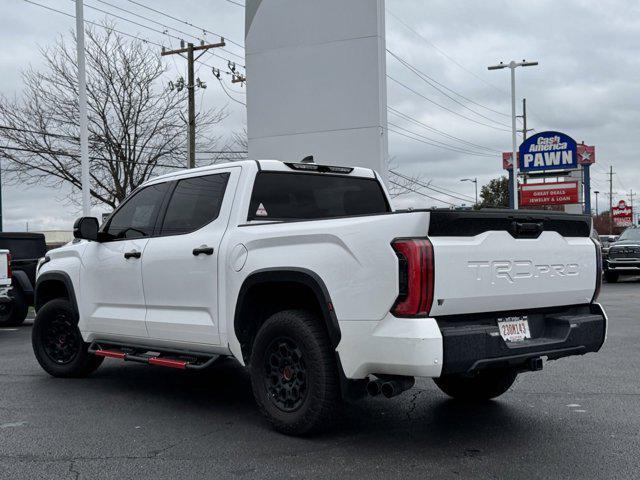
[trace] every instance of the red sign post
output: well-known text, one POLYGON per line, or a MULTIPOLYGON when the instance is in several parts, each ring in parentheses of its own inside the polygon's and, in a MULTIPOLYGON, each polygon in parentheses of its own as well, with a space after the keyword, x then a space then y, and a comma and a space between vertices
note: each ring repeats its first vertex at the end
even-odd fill
POLYGON ((559 205, 579 203, 579 193, 577 180, 568 182, 543 183, 537 184, 522 184, 520 190, 520 201, 521 205, 526 206, 559 205))

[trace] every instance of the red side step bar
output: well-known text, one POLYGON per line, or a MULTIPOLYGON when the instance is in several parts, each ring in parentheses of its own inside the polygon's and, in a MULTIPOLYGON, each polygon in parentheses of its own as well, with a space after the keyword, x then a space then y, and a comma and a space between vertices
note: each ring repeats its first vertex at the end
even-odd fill
MULTIPOLYGON (((194 363, 187 360, 154 356, 150 356, 142 354, 137 354, 135 350, 131 353, 127 353, 122 351, 103 348, 95 342, 90 345, 88 352, 100 357, 104 357, 136 362, 184 370, 187 369, 200 369, 205 368, 214 363, 219 357, 215 355, 210 358, 204 357, 208 359, 200 364, 197 360, 203 356, 194 356, 194 363)), ((184 352, 173 352, 176 356, 184 355, 184 352)), ((171 351, 166 354, 171 356, 171 351)))
POLYGON ((108 350, 97 350, 93 353, 97 356, 113 358, 121 359, 124 360, 126 356, 127 355, 123 352, 114 351, 108 350))
POLYGON ((168 359, 156 357, 151 357, 148 361, 149 364, 168 367, 171 368, 186 369, 188 362, 181 360, 168 359))

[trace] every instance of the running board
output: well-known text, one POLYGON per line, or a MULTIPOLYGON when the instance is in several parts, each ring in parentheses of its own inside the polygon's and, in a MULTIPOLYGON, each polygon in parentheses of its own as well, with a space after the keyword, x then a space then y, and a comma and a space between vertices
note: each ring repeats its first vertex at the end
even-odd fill
POLYGON ((162 352, 145 347, 131 346, 123 346, 104 343, 92 342, 88 349, 88 353, 101 357, 117 359, 184 370, 189 369, 203 369, 212 365, 222 357, 217 355, 206 355, 187 352, 163 351, 162 352))

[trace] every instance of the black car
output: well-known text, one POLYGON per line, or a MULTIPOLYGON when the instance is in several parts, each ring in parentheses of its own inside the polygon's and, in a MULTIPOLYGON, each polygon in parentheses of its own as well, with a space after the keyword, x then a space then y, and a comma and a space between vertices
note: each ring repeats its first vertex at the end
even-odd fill
POLYGON ((621 275, 640 275, 640 227, 628 227, 620 236, 617 240, 609 245, 608 257, 606 261, 605 272, 605 279, 609 282, 615 283, 621 275))
POLYGON ((45 238, 43 234, 33 233, 0 233, 0 249, 8 249, 11 255, 12 279, 12 287, 9 293, 11 302, 0 303, 0 326, 16 326, 21 324, 26 318, 29 306, 34 304, 34 289, 37 265, 40 258, 45 256, 46 252, 45 238))

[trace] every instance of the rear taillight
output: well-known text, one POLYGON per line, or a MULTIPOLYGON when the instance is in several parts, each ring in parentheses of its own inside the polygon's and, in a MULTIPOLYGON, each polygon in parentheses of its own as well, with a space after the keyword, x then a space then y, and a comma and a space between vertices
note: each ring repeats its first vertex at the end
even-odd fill
POLYGON ((434 286, 434 264, 433 245, 426 239, 408 239, 393 241, 392 246, 398 256, 399 264, 399 295, 391 311, 393 315, 401 317, 428 316, 432 305, 434 286))
POLYGON ((596 260, 597 264, 596 273, 596 280, 595 291, 591 301, 594 302, 598 299, 600 292, 602 283, 603 271, 603 265, 602 250, 600 245, 596 241, 592 239, 596 249, 596 260))
POLYGON ((12 278, 11 256, 11 255, 9 252, 7 255, 7 278, 12 278))

